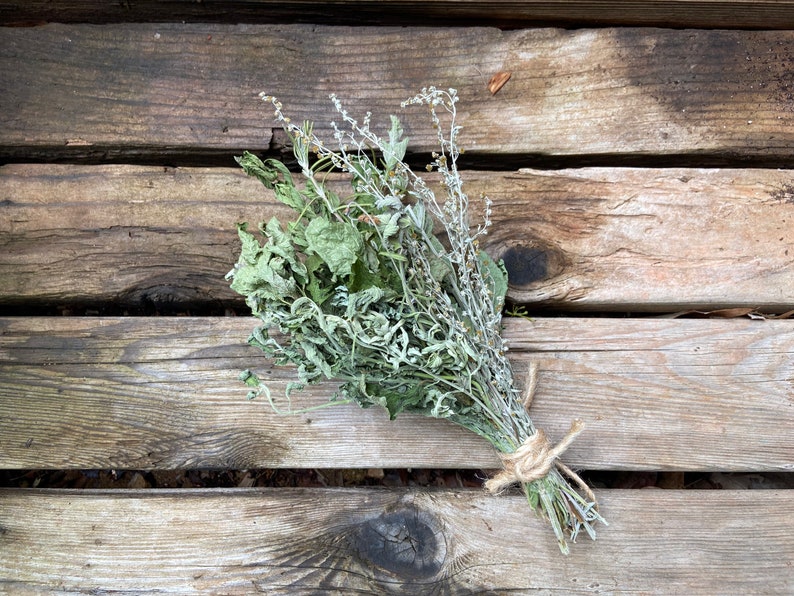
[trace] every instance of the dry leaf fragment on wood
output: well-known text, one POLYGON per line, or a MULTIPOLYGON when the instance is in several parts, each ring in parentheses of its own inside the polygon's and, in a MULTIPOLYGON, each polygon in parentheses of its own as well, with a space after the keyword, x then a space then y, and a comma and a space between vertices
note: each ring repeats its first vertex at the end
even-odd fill
POLYGON ((487 86, 492 95, 494 95, 508 82, 511 77, 512 73, 508 71, 499 71, 492 76, 489 81, 487 86))
POLYGON ((787 319, 794 316, 794 310, 778 314, 764 313, 760 312, 753 308, 745 307, 734 307, 707 311, 699 310, 689 310, 677 312, 662 318, 700 317, 703 318, 735 318, 746 317, 754 320, 777 319, 787 319))

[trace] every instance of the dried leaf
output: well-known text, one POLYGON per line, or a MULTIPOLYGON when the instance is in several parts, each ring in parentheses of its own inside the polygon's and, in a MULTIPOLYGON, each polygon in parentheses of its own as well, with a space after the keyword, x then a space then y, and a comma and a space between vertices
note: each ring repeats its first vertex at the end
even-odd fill
POLYGON ((350 275, 352 267, 363 249, 363 241, 358 230, 347 222, 337 222, 319 218, 312 220, 306 228, 305 233, 309 251, 320 256, 328 266, 334 275, 343 276, 350 275))
POLYGON ((499 71, 492 76, 489 81, 487 87, 493 96, 508 82, 511 77, 512 73, 508 71, 499 71))
POLYGON ((755 315, 759 314, 753 308, 741 307, 734 308, 730 308, 718 309, 707 312, 710 317, 721 318, 737 318, 746 316, 751 318, 755 315))
POLYGON ((747 307, 736 307, 732 308, 717 309, 709 311, 697 310, 692 310, 680 311, 669 315, 665 315, 661 318, 680 318, 684 317, 693 318, 734 318, 747 317, 753 319, 758 319, 767 318, 764 314, 758 313, 755 309, 747 307))
POLYGON ((794 318, 794 309, 780 314, 762 313, 753 308, 745 307, 735 307, 731 308, 718 309, 710 311, 694 310, 681 311, 667 315, 663 315, 659 318, 680 318, 684 317, 691 318, 737 318, 746 317, 752 320, 769 320, 773 319, 780 320, 794 318))

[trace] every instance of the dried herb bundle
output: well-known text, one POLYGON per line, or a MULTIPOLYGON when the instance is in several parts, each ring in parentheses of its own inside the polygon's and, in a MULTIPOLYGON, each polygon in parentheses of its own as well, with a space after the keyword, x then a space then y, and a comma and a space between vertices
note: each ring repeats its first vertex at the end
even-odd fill
MULTIPOLYGON (((427 170, 438 170, 447 196, 443 202, 403 160, 407 145, 399 120, 393 115, 387 139, 372 132, 369 112, 360 123, 349 115, 335 96, 331 97, 343 123, 334 125, 334 147, 329 147, 312 132, 312 123, 293 124, 276 98, 261 96, 275 107, 275 116, 291 138, 304 181, 299 187, 285 164, 246 153, 237 160, 248 174, 256 177, 297 215, 286 225, 274 218, 258 227, 263 243, 242 224, 237 229, 243 246, 239 261, 227 276, 262 323, 248 339, 278 364, 295 364, 299 381, 290 384, 286 393, 327 378, 342 382, 331 403, 354 401, 363 407, 384 406, 392 418, 405 410, 452 421, 487 439, 502 453, 505 470, 487 483, 493 493, 520 482, 531 506, 550 521, 562 551, 568 553, 567 539, 575 539, 582 529, 595 539, 594 523, 601 520, 592 493, 557 458, 580 428, 574 428, 564 444, 552 449, 543 433, 535 430, 516 387, 501 332, 501 317, 507 285, 507 272, 478 246, 490 223, 490 203, 486 197, 484 221, 472 229, 468 220, 468 202, 456 164, 459 154, 455 91, 429 87, 401 105, 427 105, 440 146, 427 170), (327 171, 348 172, 352 186, 349 196, 339 197, 322 180, 327 171), (433 234, 434 226, 444 228, 445 246, 433 234), (585 496, 568 483, 561 470, 574 479, 585 496)), ((276 407, 268 389, 248 370, 242 378, 254 388, 248 396, 264 395, 276 407)))

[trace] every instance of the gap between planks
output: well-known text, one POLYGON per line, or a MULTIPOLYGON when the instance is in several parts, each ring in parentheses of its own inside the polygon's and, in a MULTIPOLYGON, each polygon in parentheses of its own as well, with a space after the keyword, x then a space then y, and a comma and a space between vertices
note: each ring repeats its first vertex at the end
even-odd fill
POLYGON ((83 23, 139 22, 230 22, 236 23, 311 22, 327 24, 434 25, 441 26, 475 24, 479 26, 486 24, 511 28, 541 24, 567 26, 635 25, 672 27, 790 29, 794 24, 794 3, 789 0, 732 0, 717 2, 706 0, 657 0, 638 2, 606 0, 503 0, 497 3, 473 0, 347 0, 328 2, 302 2, 275 0, 226 0, 222 3, 171 2, 166 9, 160 2, 145 0, 124 4, 111 3, 96 5, 76 0, 61 0, 55 8, 48 0, 30 0, 0 13, 0 25, 39 25, 49 21, 83 23))

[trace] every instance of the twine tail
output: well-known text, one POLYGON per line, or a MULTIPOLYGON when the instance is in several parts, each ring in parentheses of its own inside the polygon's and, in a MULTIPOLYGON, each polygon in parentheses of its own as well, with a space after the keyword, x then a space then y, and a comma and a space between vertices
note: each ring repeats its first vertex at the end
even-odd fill
POLYGON ((525 410, 528 412, 535 394, 538 380, 538 364, 534 361, 530 363, 524 385, 524 392, 522 400, 522 404, 525 410))

